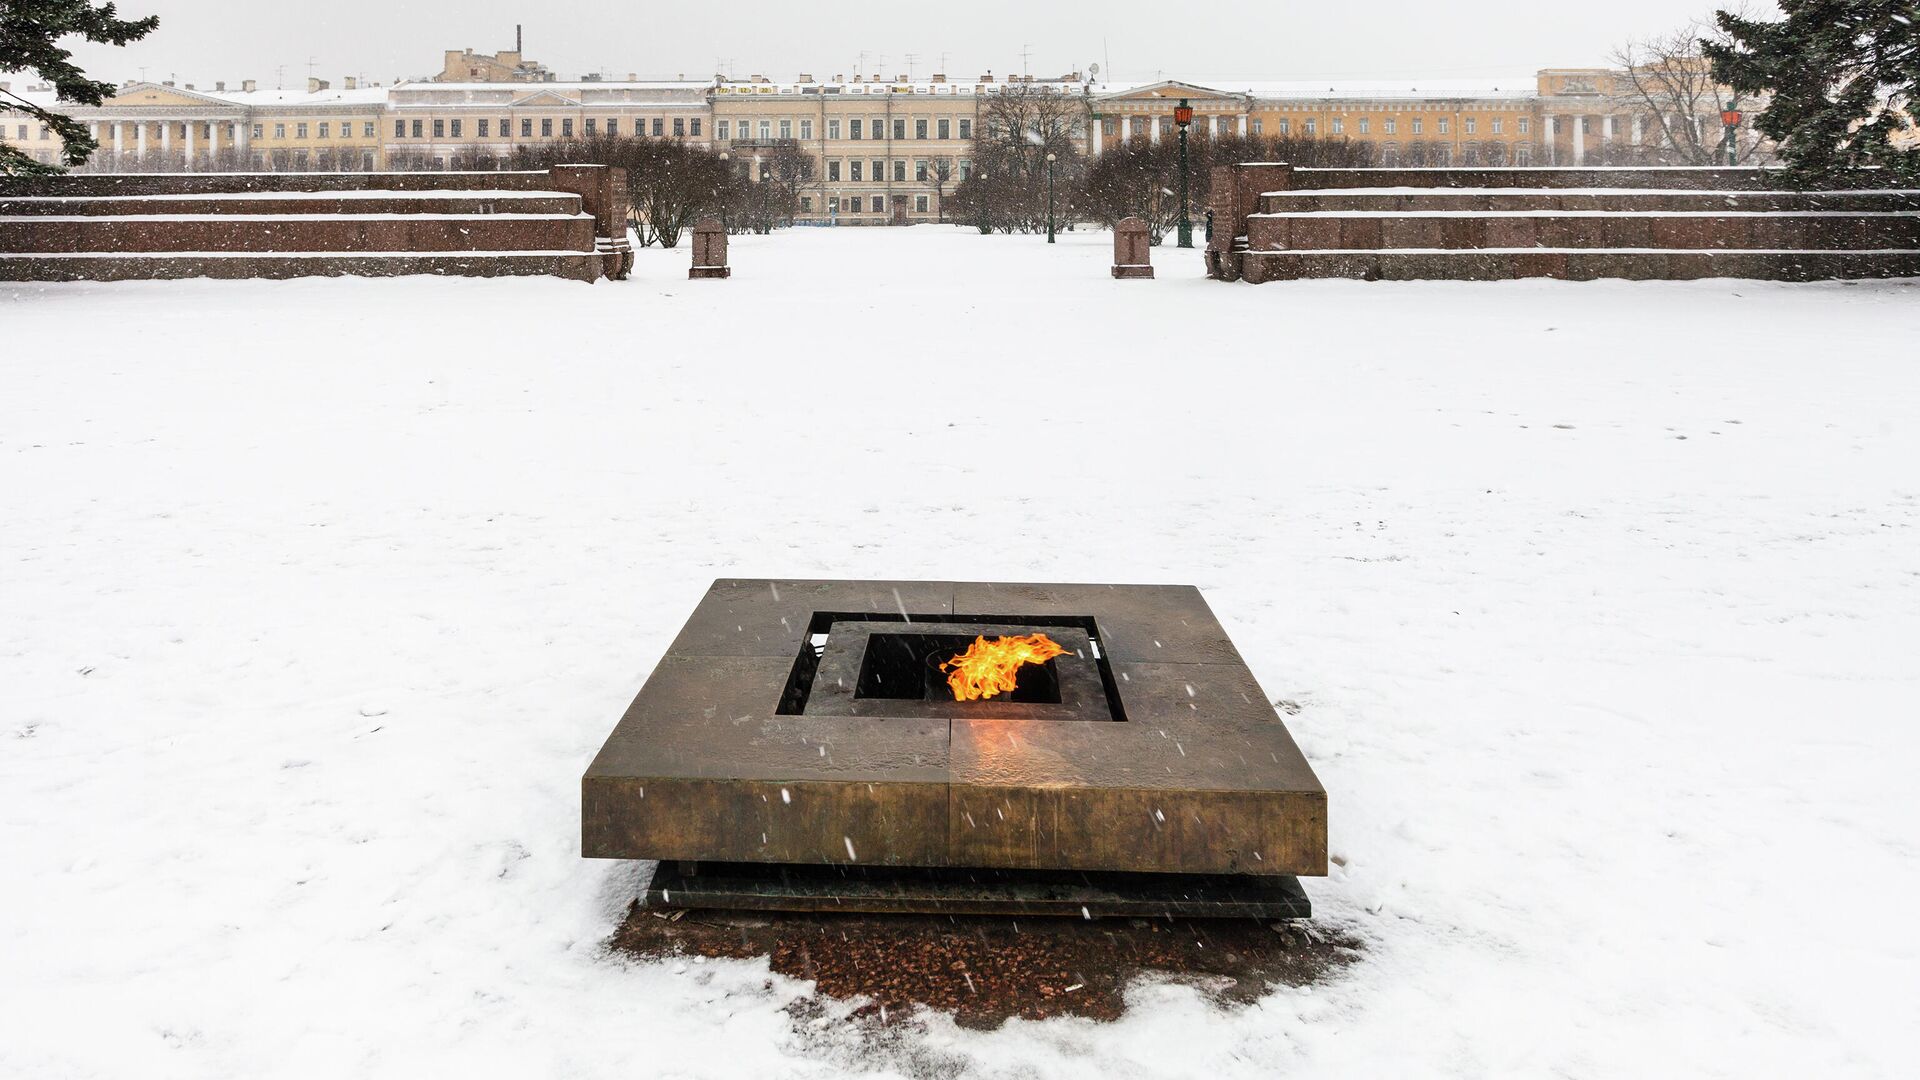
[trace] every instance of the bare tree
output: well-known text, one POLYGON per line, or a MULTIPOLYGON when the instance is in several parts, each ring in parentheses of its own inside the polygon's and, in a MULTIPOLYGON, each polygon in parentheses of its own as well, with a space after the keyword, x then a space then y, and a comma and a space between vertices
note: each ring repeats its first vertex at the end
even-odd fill
MULTIPOLYGON (((1671 31, 1631 41, 1615 50, 1610 60, 1620 72, 1613 81, 1612 104, 1616 111, 1638 118, 1641 135, 1639 142, 1613 140, 1602 159, 1611 164, 1714 165, 1727 163, 1725 135, 1719 117, 1728 100, 1742 107, 1734 92, 1717 81, 1702 47, 1703 41, 1727 42, 1727 34, 1709 20, 1697 19, 1671 31)), ((1750 138, 1735 141, 1735 161, 1744 164, 1770 159, 1772 146, 1750 138)))
POLYGON ((799 211, 802 191, 812 184, 814 176, 813 158, 795 140, 781 140, 758 157, 759 182, 764 188, 754 202, 762 212, 754 216, 757 224, 764 221, 765 227, 757 230, 765 234, 775 227, 792 225, 799 211))
POLYGON ((1158 245, 1164 235, 1175 227, 1179 216, 1178 191, 1178 149, 1172 142, 1133 139, 1107 149, 1088 167, 1082 202, 1087 216, 1110 228, 1127 217, 1138 217, 1146 223, 1150 244, 1158 245))
POLYGON ((631 219, 643 245, 656 241, 666 248, 674 248, 684 231, 702 216, 724 211, 736 188, 730 181, 726 165, 714 151, 671 138, 642 138, 599 135, 517 147, 512 161, 515 168, 531 169, 548 168, 555 164, 584 163, 618 166, 626 171, 631 219))
POLYGON ((1049 172, 1054 192, 1054 216, 1057 221, 1073 221, 1073 201, 1082 186, 1086 162, 1078 147, 1089 116, 1084 100, 1055 86, 1011 83, 989 97, 981 113, 974 149, 975 178, 963 183, 955 196, 976 210, 984 200, 993 229, 1032 232, 1046 228, 1049 172), (970 184, 975 186, 968 199, 960 199, 970 184))
POLYGON ((946 187, 951 183, 956 171, 956 163, 952 157, 941 156, 928 159, 924 181, 933 187, 939 222, 946 222, 946 187))

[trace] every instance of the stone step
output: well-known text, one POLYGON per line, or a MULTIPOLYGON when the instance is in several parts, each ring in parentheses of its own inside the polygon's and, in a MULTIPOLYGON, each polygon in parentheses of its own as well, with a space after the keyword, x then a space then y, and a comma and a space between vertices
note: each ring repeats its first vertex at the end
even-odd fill
POLYGON ((21 253, 158 252, 306 252, 593 251, 596 242, 592 217, 567 214, 525 215, 251 215, 205 214, 119 217, 65 216, 0 218, 0 252, 21 253))
POLYGON ((431 215, 512 213, 517 214, 581 214, 582 202, 578 195, 558 192, 480 191, 365 191, 361 192, 258 193, 129 196, 37 197, 0 197, 0 216, 109 216, 114 217, 228 214, 267 215, 369 214, 431 215))
POLYGON ((0 177, 0 192, 8 195, 111 196, 301 193, 380 191, 553 191, 554 174, 546 171, 427 172, 345 173, 298 172, 238 173, 95 173, 36 176, 0 177))
POLYGON ((1543 191, 1522 189, 1460 189, 1424 190, 1379 188, 1338 191, 1323 190, 1271 193, 1261 197, 1262 213, 1349 211, 1354 212, 1490 212, 1557 211, 1595 212, 1838 211, 1867 212, 1920 211, 1920 191, 1902 190, 1827 192, 1660 191, 1642 190, 1543 191))
POLYGON ((1364 280, 1506 280, 1522 278, 1664 280, 1731 278, 1789 281, 1920 277, 1920 250, 1740 250, 1554 249, 1515 249, 1331 250, 1247 251, 1242 264, 1242 278, 1249 282, 1328 278, 1364 280))
POLYGON ((1780 170, 1774 168, 1669 166, 1637 167, 1445 166, 1441 167, 1293 168, 1287 187, 1292 190, 1380 188, 1385 187, 1427 189, 1642 189, 1665 190, 1765 190, 1779 186, 1780 170))
POLYGON ((1251 215, 1247 240, 1251 251, 1299 250, 1488 249, 1655 249, 1694 250, 1761 249, 1786 250, 1920 248, 1920 212, 1865 213, 1813 212, 1687 214, 1683 213, 1623 214, 1534 211, 1507 213, 1381 213, 1343 212, 1251 215))
POLYGON ((511 276, 556 276, 592 283, 601 276, 604 263, 601 255, 567 250, 548 251, 348 253, 333 252, 268 254, 216 252, 95 252, 72 254, 0 254, 0 281, 103 281, 211 278, 222 279, 422 275, 480 277, 511 276))

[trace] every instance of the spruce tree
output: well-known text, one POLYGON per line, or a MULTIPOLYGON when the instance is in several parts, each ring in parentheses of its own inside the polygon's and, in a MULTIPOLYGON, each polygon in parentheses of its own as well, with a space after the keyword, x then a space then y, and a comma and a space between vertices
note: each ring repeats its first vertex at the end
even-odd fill
MULTIPOLYGON (((59 46, 60 40, 75 35, 96 43, 124 45, 144 37, 159 24, 156 16, 130 21, 119 19, 114 3, 94 4, 87 0, 0 0, 0 73, 30 72, 50 82, 62 103, 99 106, 114 89, 113 84, 90 79, 72 62, 70 51, 59 46)), ((50 128, 63 140, 61 159, 67 165, 83 164, 98 145, 85 124, 10 92, 0 93, 0 103, 33 117, 50 128)), ((60 167, 43 164, 16 148, 0 144, 0 174, 35 174, 61 171, 60 167)))
POLYGON ((1763 94, 1770 99, 1755 123, 1759 130, 1780 144, 1790 183, 1800 187, 1820 187, 1842 182, 1850 169, 1880 165, 1900 182, 1920 182, 1920 137, 1911 114, 1920 80, 1920 0, 1778 0, 1785 20, 1771 22, 1720 11, 1715 20, 1731 40, 1727 43, 1701 42, 1718 80, 1743 94, 1763 94))

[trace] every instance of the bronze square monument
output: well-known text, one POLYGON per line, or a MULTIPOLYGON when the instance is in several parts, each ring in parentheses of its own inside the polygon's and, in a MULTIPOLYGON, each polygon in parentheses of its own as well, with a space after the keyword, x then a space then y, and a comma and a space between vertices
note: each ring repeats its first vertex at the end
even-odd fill
POLYGON ((585 857, 777 868, 782 875, 820 867, 873 893, 876 868, 910 868, 935 873, 1114 875, 1178 892, 1178 881, 1208 882, 1219 896, 1245 887, 1293 899, 1259 909, 1305 914, 1294 876, 1326 874, 1326 793, 1197 589, 1186 586, 731 579, 715 582, 582 778, 582 838, 585 857), (1044 633, 1063 653, 1023 668, 1012 694, 955 701, 938 664, 975 639, 1044 633))

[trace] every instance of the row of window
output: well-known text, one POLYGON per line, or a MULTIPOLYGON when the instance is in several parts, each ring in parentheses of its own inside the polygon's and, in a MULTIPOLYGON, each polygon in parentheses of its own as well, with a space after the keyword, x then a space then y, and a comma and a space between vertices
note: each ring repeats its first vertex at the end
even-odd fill
POLYGON ((256 150, 250 154, 251 168, 255 171, 373 171, 375 167, 375 152, 370 149, 359 150, 344 148, 337 151, 328 148, 310 152, 306 149, 276 149, 269 152, 256 150))
MULTIPOLYGON (((331 121, 317 122, 317 138, 322 140, 335 137, 332 133, 336 126, 331 121)), ((344 139, 353 138, 354 121, 341 121, 337 123, 338 138, 344 139)), ((310 123, 299 122, 293 124, 294 138, 304 140, 309 138, 310 123)), ((287 139, 289 124, 276 122, 273 126, 273 139, 287 139)), ((361 128, 361 138, 375 138, 375 122, 364 121, 361 128)), ((263 124, 251 124, 252 138, 263 138, 263 124)))
MULTIPOLYGON (((519 119, 519 138, 534 138, 537 122, 539 138, 572 138, 576 133, 575 118, 538 118, 524 117, 519 119)), ((504 117, 496 123, 488 117, 474 120, 474 137, 483 139, 512 137, 513 121, 504 117)), ((604 119, 589 117, 581 121, 581 133, 589 137, 601 135, 616 137, 623 133, 620 118, 609 117, 604 119)), ((431 122, 431 137, 435 139, 461 139, 465 137, 464 120, 435 118, 431 122)), ((397 139, 427 137, 427 122, 420 119, 395 119, 393 136, 397 139)), ((674 117, 671 121, 671 134, 676 137, 701 137, 703 128, 701 117, 674 117)), ((669 129, 665 118, 655 117, 651 119, 651 136, 658 138, 665 137, 669 129)), ((641 137, 648 135, 648 118, 635 118, 632 133, 641 137)), ((720 124, 723 137, 725 125, 720 124)))
MULTIPOLYGON (((1129 136, 1146 136, 1150 133, 1148 117, 1127 117, 1127 129, 1129 136)), ((1224 136, 1237 131, 1238 117, 1219 116, 1214 119, 1214 133, 1224 136)), ((1344 135, 1348 133, 1346 117, 1331 117, 1328 122, 1330 135, 1344 135)), ((1117 136, 1120 117, 1102 118, 1102 134, 1107 137, 1117 136)), ((1320 133, 1317 118, 1302 120, 1302 134, 1313 138, 1320 133)), ((1388 117, 1381 120, 1381 134, 1398 134, 1398 118, 1388 117)), ((1463 134, 1478 135, 1478 117, 1462 117, 1463 134)), ((1372 134, 1372 117, 1358 117, 1355 132, 1361 135, 1372 134)), ((1443 135, 1452 134, 1451 117, 1435 117, 1437 133, 1443 135)), ((1411 134, 1425 134, 1424 117, 1411 117, 1409 121, 1411 134)), ((1497 135, 1505 133, 1505 117, 1490 118, 1490 132, 1497 135)), ((1159 118, 1161 135, 1172 136, 1176 130, 1173 119, 1159 118)), ((1517 134, 1530 134, 1530 117, 1516 117, 1517 134)), ((1292 134, 1291 119, 1283 118, 1277 122, 1278 135, 1292 134)), ((1257 135, 1264 134, 1263 118, 1251 118, 1251 133, 1257 135)))
MULTIPOLYGON (((810 141, 814 138, 815 126, 813 119, 779 119, 739 120, 717 119, 715 123, 717 138, 748 140, 755 138, 755 130, 759 141, 792 140, 810 141)), ((972 118, 941 117, 936 119, 917 119, 895 118, 892 122, 892 138, 897 141, 915 140, 952 139, 970 140, 972 136, 972 118)), ((884 140, 889 136, 886 121, 882 118, 845 118, 830 118, 825 121, 825 138, 837 141, 844 137, 849 140, 884 140)))
MULTIPOLYGON (((861 160, 841 160, 833 159, 826 162, 827 182, 862 182, 867 180, 880 181, 886 179, 888 172, 888 161, 876 159, 869 163, 861 160)), ((912 161, 912 178, 918 182, 928 182, 938 174, 939 167, 925 158, 912 161)), ((896 159, 891 162, 892 181, 904 183, 908 177, 908 160, 896 159)), ((970 162, 962 161, 959 165, 959 175, 963 180, 970 172, 970 162)))
MULTIPOLYGON (((865 213, 882 214, 887 212, 887 196, 877 194, 872 196, 854 195, 828 197, 826 205, 828 214, 852 214, 865 213)), ((914 195, 914 211, 918 213, 930 213, 930 198, 927 194, 914 195)), ((804 198, 802 208, 804 212, 812 212, 811 198, 804 198)))

